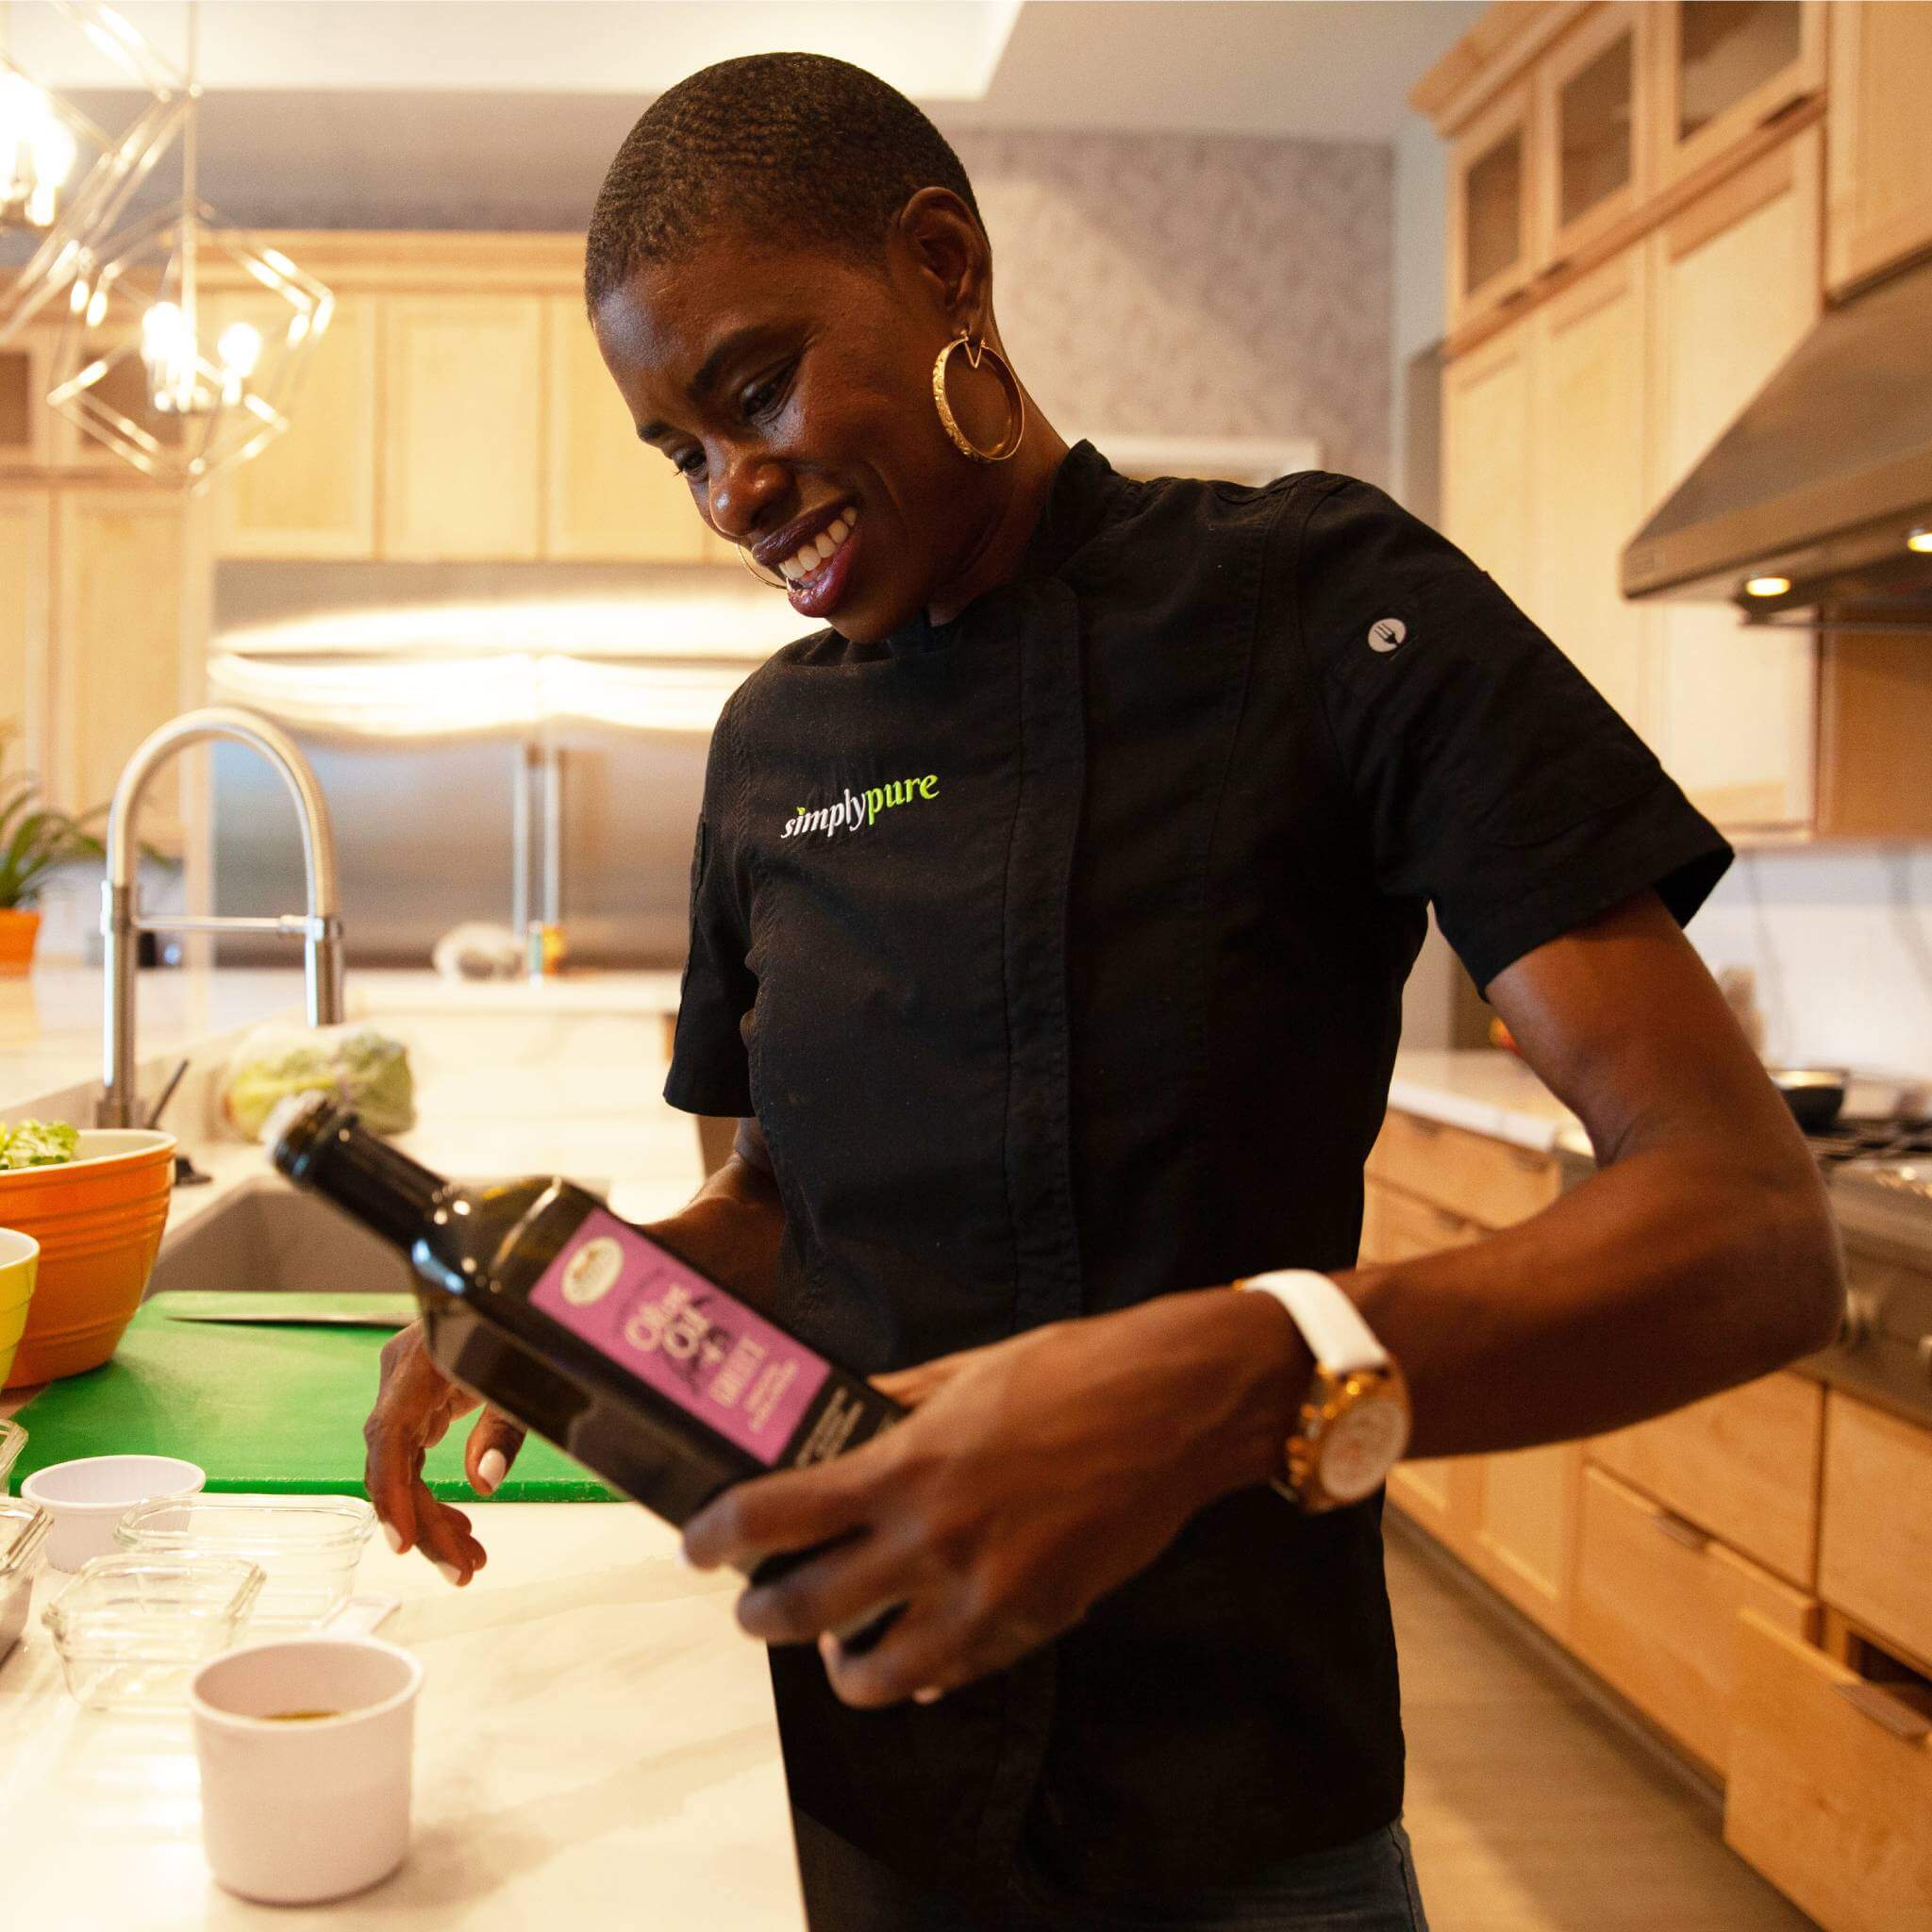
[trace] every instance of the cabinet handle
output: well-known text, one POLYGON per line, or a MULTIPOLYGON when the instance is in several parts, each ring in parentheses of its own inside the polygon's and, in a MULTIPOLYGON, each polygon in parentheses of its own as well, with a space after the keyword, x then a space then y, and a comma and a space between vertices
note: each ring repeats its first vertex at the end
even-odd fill
POLYGON ((1701 1553, 1707 1547, 1711 1537, 1692 1524, 1666 1510, 1659 1509, 1653 1517, 1653 1523, 1657 1530, 1673 1541, 1692 1551, 1701 1553))
POLYGON ((1932 1716, 1880 1687, 1864 1679, 1834 1686, 1844 1700, 1893 1736, 1907 1742, 1916 1742, 1932 1734, 1932 1716))
POLYGON ((1546 1169, 1549 1156, 1536 1150, 1516 1146, 1509 1149, 1513 1161, 1520 1169, 1539 1174, 1546 1169))
POLYGON ((1434 1138, 1440 1135, 1442 1130, 1442 1123, 1422 1115, 1407 1115, 1406 1117, 1413 1132, 1424 1138, 1434 1138))

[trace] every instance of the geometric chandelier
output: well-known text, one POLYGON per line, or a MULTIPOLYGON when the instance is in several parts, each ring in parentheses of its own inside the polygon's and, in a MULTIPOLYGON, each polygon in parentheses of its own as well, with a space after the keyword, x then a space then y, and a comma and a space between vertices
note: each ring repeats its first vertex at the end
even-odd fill
POLYGON ((148 476, 197 495, 222 472, 255 456, 285 430, 299 378, 333 313, 333 295, 280 252, 225 224, 197 192, 197 3, 190 0, 187 111, 181 133, 183 190, 180 199, 112 236, 95 236, 77 249, 57 367, 69 373, 49 391, 48 404, 148 476))
MULTIPOLYGON (((29 257, 0 291, 0 343, 14 338, 41 308, 69 287, 85 243, 111 226, 184 124, 192 108, 186 78, 111 8, 91 0, 51 0, 51 9, 76 46, 80 41, 108 63, 116 89, 134 92, 139 106, 118 133, 105 130, 40 78, 8 47, 0 49, 0 229, 26 234, 34 242, 29 257)), ((58 30, 41 39, 58 46, 58 30)))

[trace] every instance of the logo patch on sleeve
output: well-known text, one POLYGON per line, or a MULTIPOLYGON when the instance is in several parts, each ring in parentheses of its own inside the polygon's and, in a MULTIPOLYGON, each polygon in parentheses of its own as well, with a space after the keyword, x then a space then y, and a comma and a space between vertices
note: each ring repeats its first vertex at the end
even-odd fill
POLYGON ((1367 638, 1371 649, 1380 654, 1391 653, 1404 641, 1407 634, 1406 625, 1401 619, 1390 617, 1377 620, 1370 627, 1367 638))

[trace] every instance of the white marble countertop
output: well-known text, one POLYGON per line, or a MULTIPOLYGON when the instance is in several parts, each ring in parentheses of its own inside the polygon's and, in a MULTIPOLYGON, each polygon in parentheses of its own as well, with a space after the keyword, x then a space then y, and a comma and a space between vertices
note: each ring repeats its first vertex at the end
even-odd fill
POLYGON ((1390 1092, 1391 1108, 1542 1152, 1557 1151, 1591 1158, 1593 1152, 1581 1122, 1516 1055, 1498 1048, 1404 1051, 1397 1054, 1390 1092))
POLYGON ((39 1609, 67 1580, 43 1570, 26 1638, 0 1668, 0 1914, 8 1929, 134 1927, 142 1932, 224 1932, 244 1927, 487 1928, 487 1932, 555 1932, 568 1926, 719 1927, 719 1932, 799 1932, 804 1921, 765 1654, 731 1619, 735 1576, 692 1573, 676 1559, 675 1533, 641 1509, 620 1505, 478 1504, 474 1515, 491 1559, 469 1588, 454 1591, 418 1556, 394 1557, 377 1538, 361 1563, 356 1588, 402 1594, 405 1607, 379 1634, 417 1653, 426 1669, 417 1721, 411 1853, 392 1878, 354 1898, 309 1909, 254 1906, 221 1891, 209 1877, 199 1841, 198 1782, 187 1716, 86 1713, 69 1698, 39 1609))
MULTIPOLYGON (((378 1539, 364 1557, 357 1587, 406 1593, 405 1612, 382 1633, 420 1653, 429 1673, 418 1721, 414 1849, 400 1874, 359 1898, 305 1911, 251 1907, 214 1889, 199 1850, 197 1784, 185 1720, 90 1715, 68 1699, 39 1608, 65 1580, 43 1573, 27 1635, 0 1672, 0 1924, 138 1926, 147 1931, 310 1924, 547 1932, 561 1924, 612 1925, 644 1910, 653 1925, 797 1930, 804 1923, 765 1655, 731 1620, 732 1577, 701 1577, 675 1561, 674 1531, 630 1506, 478 1504, 473 1515, 492 1559, 469 1589, 454 1592, 420 1557, 394 1557, 378 1539)), ((351 974, 350 1008, 408 1041, 421 1124, 399 1142, 432 1166, 467 1176, 555 1170, 606 1188, 618 1212, 648 1220, 687 1201, 702 1176, 694 1123, 663 1103, 663 1011, 675 1006, 675 974, 616 974, 532 985, 449 985, 426 974, 351 974)), ((210 1078, 233 1035, 258 1019, 299 1010, 299 974, 249 974, 204 985, 175 972, 147 1011, 148 1037, 197 1064, 168 1119, 213 1183, 175 1191, 170 1233, 268 1172, 265 1150, 213 1131, 210 1078)), ((8 1094, 41 1100, 21 1079, 71 1073, 87 986, 58 975, 31 987, 41 1041, 9 1074, 8 1094)), ((33 1392, 20 1389, 0 1403, 4 1414, 33 1392)))

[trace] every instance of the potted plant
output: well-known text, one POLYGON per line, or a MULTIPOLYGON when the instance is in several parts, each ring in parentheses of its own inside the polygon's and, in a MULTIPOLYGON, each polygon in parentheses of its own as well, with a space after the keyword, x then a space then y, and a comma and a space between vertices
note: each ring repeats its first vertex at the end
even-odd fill
POLYGON ((21 975, 30 969, 41 920, 36 902, 48 874, 64 863, 105 857, 104 845, 86 826, 107 809, 101 807, 78 817, 34 803, 41 792, 38 779, 30 774, 16 774, 0 802, 0 975, 21 975))

